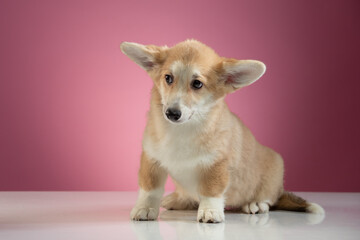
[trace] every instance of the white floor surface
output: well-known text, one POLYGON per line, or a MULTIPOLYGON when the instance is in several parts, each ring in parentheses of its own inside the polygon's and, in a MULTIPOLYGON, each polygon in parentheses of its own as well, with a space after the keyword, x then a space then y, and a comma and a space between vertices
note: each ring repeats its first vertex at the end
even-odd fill
POLYGON ((141 240, 146 239, 152 240, 163 239, 202 239, 206 240, 237 239, 241 240, 250 239, 274 239, 278 240, 285 239, 324 239, 328 240, 335 239, 343 240, 350 239, 360 239, 360 193, 297 193, 301 196, 324 207, 327 215, 321 216, 313 214, 278 211, 267 214, 248 215, 239 213, 227 212, 225 216, 225 223, 216 224, 196 223, 196 211, 167 211, 162 209, 158 221, 144 222, 134 222, 129 220, 129 214, 137 196, 136 192, 0 192, 0 240, 27 239, 34 239, 38 240, 47 239, 55 240, 62 239, 72 240, 79 239, 97 239, 101 240, 122 239, 126 240, 137 239, 141 240))

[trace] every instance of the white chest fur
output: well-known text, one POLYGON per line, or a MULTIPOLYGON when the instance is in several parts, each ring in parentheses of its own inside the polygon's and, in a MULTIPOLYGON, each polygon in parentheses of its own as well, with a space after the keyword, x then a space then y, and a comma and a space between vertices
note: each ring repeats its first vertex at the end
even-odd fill
POLYGON ((199 167, 211 165, 215 159, 215 154, 210 151, 204 149, 197 140, 196 131, 190 127, 184 126, 173 126, 168 129, 163 139, 158 142, 153 141, 152 137, 145 135, 144 137, 143 146, 146 153, 152 158, 159 162, 177 182, 190 192, 194 193, 196 191, 197 181, 197 174, 199 167))

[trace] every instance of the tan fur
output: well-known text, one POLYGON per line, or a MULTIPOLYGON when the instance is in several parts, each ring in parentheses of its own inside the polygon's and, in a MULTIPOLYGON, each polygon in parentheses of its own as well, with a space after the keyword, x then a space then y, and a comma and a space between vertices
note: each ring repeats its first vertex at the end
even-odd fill
POLYGON ((141 158, 141 162, 138 176, 139 178, 139 186, 143 189, 147 191, 149 191, 155 189, 159 187, 163 184, 165 180, 167 175, 165 170, 161 167, 159 163, 148 158, 148 157, 145 152, 143 152, 141 158))
POLYGON ((218 197, 222 195, 228 184, 229 178, 228 165, 228 161, 229 160, 225 159, 224 160, 220 160, 216 162, 211 166, 209 168, 205 168, 201 169, 199 185, 199 193, 203 196, 214 197, 218 197))
POLYGON ((309 203, 305 200, 300 197, 297 196, 292 193, 288 192, 284 192, 280 198, 279 198, 277 203, 276 206, 273 207, 274 211, 276 209, 282 209, 289 210, 293 211, 306 212, 308 207, 309 207, 309 203))
MULTIPOLYGON (((139 184, 142 189, 149 191, 158 188, 164 181, 164 172, 168 172, 176 181, 176 192, 165 198, 162 205, 169 209, 192 209, 200 204, 203 197, 218 198, 224 198, 226 206, 237 208, 257 204, 263 207, 265 203, 277 209, 294 210, 306 210, 309 205, 306 201, 283 191, 283 176, 284 168, 283 161, 280 155, 271 149, 258 143, 250 131, 237 116, 231 113, 224 100, 226 95, 255 81, 263 73, 261 69, 265 65, 256 61, 241 61, 219 57, 212 49, 195 40, 188 40, 171 48, 150 46, 144 53, 145 57, 149 56, 154 62, 147 65, 154 66, 147 70, 154 83, 151 96, 151 105, 148 117, 148 122, 144 133, 143 152, 139 174, 139 184), (195 120, 190 120, 192 113, 186 123, 178 125, 169 122, 164 115, 164 109, 168 104, 179 101, 178 93, 180 93, 182 104, 190 109, 194 109, 203 101, 206 111, 194 111, 197 115, 195 120), (168 163, 172 159, 162 159, 164 155, 176 158, 180 155, 195 157, 199 162, 192 169, 184 168, 183 172, 178 173, 179 166, 190 164, 184 159, 178 159, 173 164, 180 164, 175 167, 168 163), (193 169, 197 174, 195 183, 196 187, 195 192, 186 185, 186 174, 192 174, 193 169), (201 81, 205 85, 199 90, 191 89, 192 71, 197 71, 196 79, 201 81), (247 67, 244 73, 250 75, 242 82, 242 73, 231 69, 240 65, 247 67), (170 85, 165 82, 164 78, 165 74, 173 74, 174 82, 170 85), (180 72, 175 74, 172 68, 180 68, 180 72), (165 141, 169 141, 168 145, 163 145, 165 141), (209 159, 201 159, 207 155, 209 159), (186 155, 186 151, 193 155, 186 155), (148 154, 152 155, 151 160, 148 154)), ((207 220, 211 222, 222 221, 222 217, 218 218, 207 220)), ((123 45, 124 54, 131 54, 123 45)), ((198 220, 202 221, 204 217, 200 216, 198 220)))
POLYGON ((198 207, 198 201, 187 194, 186 190, 180 185, 175 181, 174 181, 176 188, 176 192, 174 192, 164 197, 161 204, 162 207, 171 210, 196 210, 198 207))

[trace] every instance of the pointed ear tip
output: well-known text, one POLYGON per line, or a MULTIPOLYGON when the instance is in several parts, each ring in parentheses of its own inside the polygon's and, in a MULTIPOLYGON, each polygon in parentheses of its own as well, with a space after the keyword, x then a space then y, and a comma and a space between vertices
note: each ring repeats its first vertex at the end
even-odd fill
POLYGON ((262 62, 261 63, 263 70, 264 74, 267 68, 266 65, 262 62))
POLYGON ((132 49, 135 47, 137 47, 136 43, 128 42, 127 42, 123 41, 125 42, 121 42, 120 46, 120 50, 126 55, 128 55, 128 54, 131 50, 132 49))
POLYGON ((266 64, 265 66, 264 62, 257 60, 252 60, 252 62, 255 62, 257 64, 263 66, 261 67, 266 67, 266 64))
POLYGON ((120 48, 123 53, 124 51, 124 47, 125 49, 128 44, 129 43, 124 41, 120 43, 120 48))
POLYGON ((259 61, 256 60, 256 62, 261 69, 264 74, 266 70, 266 66, 263 62, 259 61))

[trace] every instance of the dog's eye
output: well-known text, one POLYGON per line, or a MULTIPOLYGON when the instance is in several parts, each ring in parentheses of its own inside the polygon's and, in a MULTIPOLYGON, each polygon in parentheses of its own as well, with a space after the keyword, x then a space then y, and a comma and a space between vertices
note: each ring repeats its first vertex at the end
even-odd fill
POLYGON ((171 75, 167 74, 165 75, 165 79, 168 85, 172 84, 173 82, 173 77, 171 75))
POLYGON ((198 80, 193 80, 195 81, 192 81, 191 85, 195 90, 196 88, 196 90, 201 88, 203 85, 203 83, 202 82, 198 80))

